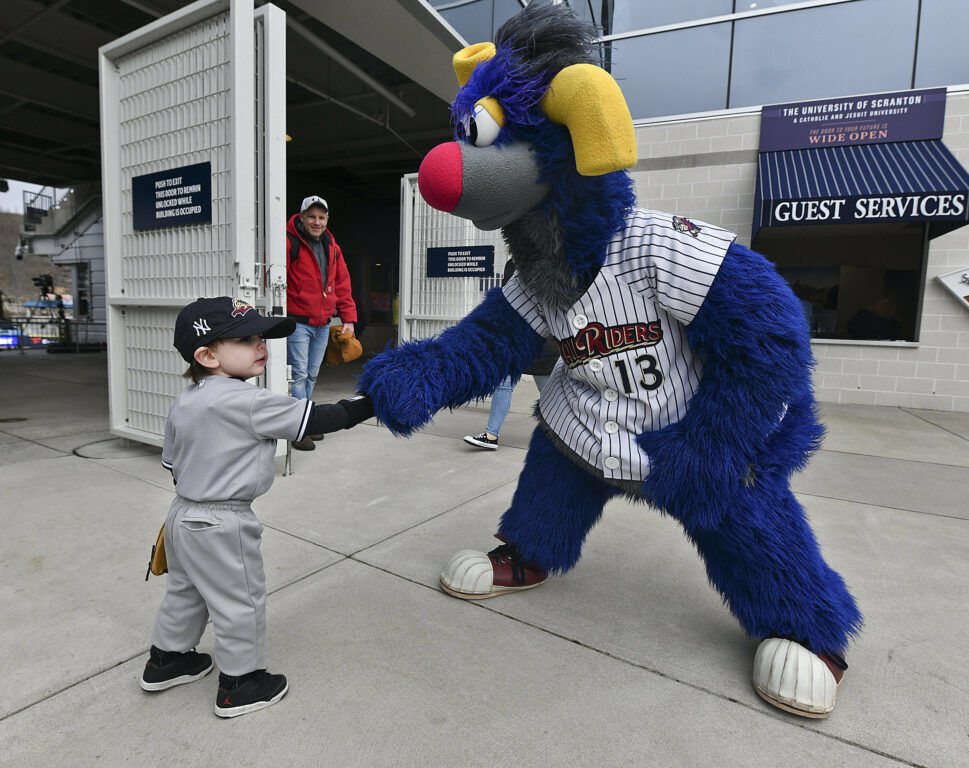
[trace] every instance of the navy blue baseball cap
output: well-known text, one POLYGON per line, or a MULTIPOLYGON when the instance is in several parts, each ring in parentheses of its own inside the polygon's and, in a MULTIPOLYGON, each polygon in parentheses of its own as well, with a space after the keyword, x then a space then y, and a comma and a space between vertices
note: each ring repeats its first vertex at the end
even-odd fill
POLYGON ((181 310, 176 320, 174 334, 174 345, 185 361, 190 363, 193 359, 195 350, 218 339, 235 338, 257 335, 267 338, 281 338, 291 335, 296 327, 296 321, 288 317, 267 317, 260 314, 256 308, 242 300, 224 296, 212 298, 199 298, 181 310))

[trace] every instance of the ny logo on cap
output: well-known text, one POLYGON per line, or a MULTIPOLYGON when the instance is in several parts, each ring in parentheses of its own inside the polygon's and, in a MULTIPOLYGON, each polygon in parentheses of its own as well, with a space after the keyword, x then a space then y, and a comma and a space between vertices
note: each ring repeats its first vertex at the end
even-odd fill
POLYGON ((202 335, 211 331, 211 329, 204 318, 201 318, 193 323, 193 327, 195 331, 197 336, 202 336, 202 335))

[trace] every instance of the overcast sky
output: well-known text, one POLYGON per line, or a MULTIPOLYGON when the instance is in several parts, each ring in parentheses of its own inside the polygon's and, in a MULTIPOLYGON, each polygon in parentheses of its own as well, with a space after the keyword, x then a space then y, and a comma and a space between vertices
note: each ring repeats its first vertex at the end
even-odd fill
POLYGON ((41 185, 33 184, 28 184, 18 181, 8 179, 9 191, 0 194, 0 212, 10 212, 22 214, 23 210, 23 190, 36 191, 42 189, 41 185))

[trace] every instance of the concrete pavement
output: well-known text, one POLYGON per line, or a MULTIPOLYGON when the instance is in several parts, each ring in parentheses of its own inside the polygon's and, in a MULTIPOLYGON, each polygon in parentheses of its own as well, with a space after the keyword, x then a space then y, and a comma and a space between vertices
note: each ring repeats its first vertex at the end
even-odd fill
MULTIPOLYGON (((849 669, 833 716, 814 722, 776 711, 756 697, 749 680, 755 643, 746 638, 706 581, 701 562, 677 525, 644 505, 610 501, 575 570, 532 591, 471 604, 446 596, 437 585, 441 566, 460 547, 491 549, 497 519, 510 501, 531 431, 534 384, 520 383, 497 452, 478 452, 460 438, 485 426, 485 405, 443 414, 410 440, 395 439, 373 421, 327 439, 312 453, 294 453, 294 473, 253 504, 265 527, 263 548, 269 585, 267 663, 290 678, 290 693, 278 706, 227 722, 213 716, 216 676, 152 696, 137 687, 164 578, 143 581, 150 546, 174 493, 156 449, 125 443, 108 434, 105 356, 1 353, 0 363, 0 766, 263 766, 492 766, 498 764, 576 766, 969 766, 969 685, 966 681, 969 615, 969 414, 853 406, 825 406, 828 435, 823 449, 794 483, 830 563, 843 574, 866 616, 866 631, 848 655, 849 669)), ((352 390, 355 365, 323 370, 315 398, 334 401, 352 390)), ((199 648, 211 652, 211 628, 199 648)))

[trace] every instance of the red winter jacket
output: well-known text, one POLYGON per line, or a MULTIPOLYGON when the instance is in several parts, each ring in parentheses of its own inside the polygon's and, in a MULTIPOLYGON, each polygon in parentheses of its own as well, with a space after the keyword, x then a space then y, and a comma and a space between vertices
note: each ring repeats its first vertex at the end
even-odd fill
MULTIPOLYGON (((344 322, 357 322, 357 312, 351 293, 350 277, 340 248, 330 234, 329 256, 326 289, 324 293, 319 265, 309 245, 295 227, 300 214, 294 214, 287 223, 287 233, 296 237, 299 242, 298 254, 295 259, 290 252, 290 237, 287 237, 287 313, 301 322, 316 326, 324 325, 337 313, 344 322)), ((329 234, 326 229, 324 238, 329 234)))

